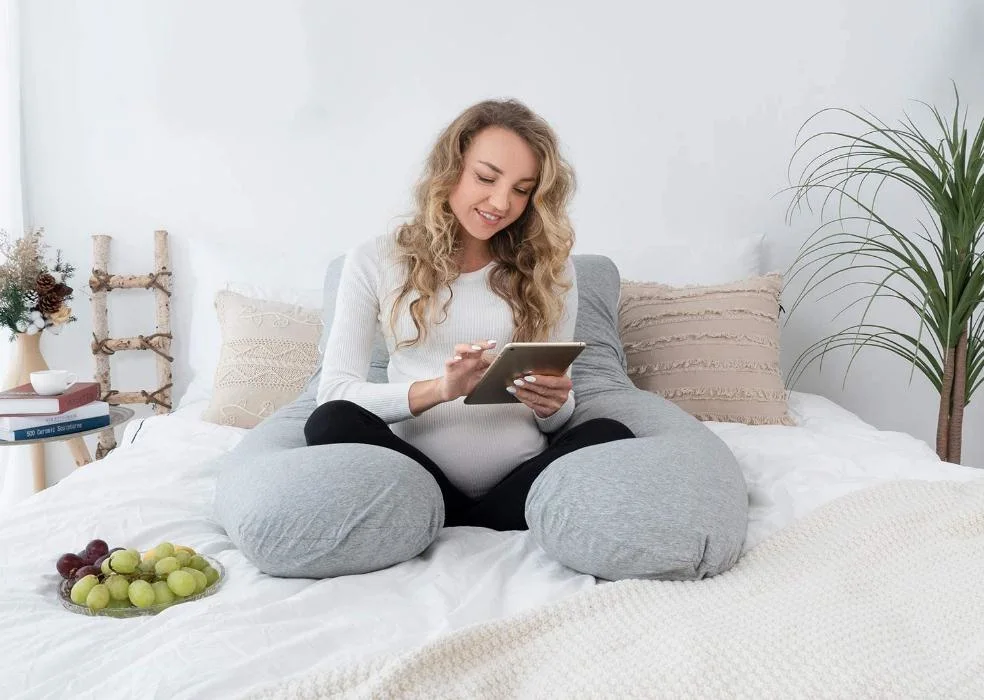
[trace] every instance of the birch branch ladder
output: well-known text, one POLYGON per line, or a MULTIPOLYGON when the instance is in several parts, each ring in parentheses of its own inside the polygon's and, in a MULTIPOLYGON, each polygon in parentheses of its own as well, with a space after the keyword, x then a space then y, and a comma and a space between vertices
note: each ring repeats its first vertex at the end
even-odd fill
MULTIPOLYGON (((109 251, 111 236, 101 234, 93 235, 94 265, 88 284, 93 293, 93 339, 91 347, 95 359, 102 400, 114 405, 140 403, 153 404, 156 413, 161 414, 171 410, 172 374, 170 303, 172 281, 167 231, 159 230, 154 232, 154 272, 142 275, 118 275, 109 273, 109 251), (113 289, 153 289, 156 297, 156 326, 153 334, 122 338, 109 338, 107 293, 113 289), (121 350, 152 350, 157 356, 158 388, 153 391, 140 390, 121 392, 112 388, 109 357, 121 350)), ((117 446, 113 429, 107 429, 100 433, 95 459, 100 459, 117 446)))

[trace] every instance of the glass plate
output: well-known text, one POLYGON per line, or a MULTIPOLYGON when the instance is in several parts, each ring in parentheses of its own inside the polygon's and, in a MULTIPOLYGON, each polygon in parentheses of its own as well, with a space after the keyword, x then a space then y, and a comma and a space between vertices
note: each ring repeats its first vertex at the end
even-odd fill
POLYGON ((63 579, 58 586, 58 596, 65 608, 74 613, 91 616, 104 616, 122 618, 155 615, 168 608, 192 602, 212 595, 222 586, 226 577, 225 569, 220 562, 210 556, 198 553, 211 566, 218 572, 219 578, 211 585, 201 592, 187 597, 178 602, 167 605, 156 605, 145 608, 132 607, 112 608, 108 607, 100 610, 93 610, 84 605, 78 605, 71 600, 69 580, 63 579))

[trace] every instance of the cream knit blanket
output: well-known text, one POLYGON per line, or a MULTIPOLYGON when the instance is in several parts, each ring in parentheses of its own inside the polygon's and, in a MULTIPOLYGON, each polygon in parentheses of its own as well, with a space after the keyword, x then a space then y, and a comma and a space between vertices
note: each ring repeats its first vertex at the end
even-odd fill
POLYGON ((733 698, 984 698, 984 479, 968 483, 905 481, 873 487, 832 501, 750 551, 728 573, 697 582, 626 581, 606 584, 519 616, 465 628, 403 655, 345 669, 318 671, 259 691, 256 698, 567 698, 602 697, 733 698))

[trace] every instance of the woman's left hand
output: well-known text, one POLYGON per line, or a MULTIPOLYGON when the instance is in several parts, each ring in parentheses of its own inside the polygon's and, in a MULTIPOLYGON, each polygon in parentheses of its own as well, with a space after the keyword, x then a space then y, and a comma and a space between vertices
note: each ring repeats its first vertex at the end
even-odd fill
POLYGON ((507 391, 514 394, 521 402, 531 408, 538 417, 546 418, 554 414, 565 403, 572 388, 572 381, 567 375, 555 376, 535 374, 531 374, 515 380, 513 387, 508 387, 507 391))

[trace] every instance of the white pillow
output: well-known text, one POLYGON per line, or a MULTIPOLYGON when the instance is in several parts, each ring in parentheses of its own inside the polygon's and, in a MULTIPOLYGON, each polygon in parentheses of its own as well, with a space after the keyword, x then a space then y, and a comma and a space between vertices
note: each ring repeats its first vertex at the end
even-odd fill
POLYGON ((226 283, 225 290, 252 298, 290 304, 312 309, 321 309, 323 302, 323 291, 320 287, 316 288, 300 288, 270 285, 260 285, 253 283, 231 281, 226 283))
POLYGON ((179 333, 175 342, 179 363, 175 368, 175 395, 178 408, 210 398, 222 343, 214 302, 217 292, 227 289, 252 297, 295 304, 309 308, 321 308, 323 302, 321 291, 325 268, 333 255, 331 250, 314 250, 299 254, 271 255, 269 245, 257 246, 246 244, 235 235, 225 232, 212 238, 176 237, 172 240, 177 279, 175 285, 176 293, 172 305, 179 333))
POLYGON ((666 241, 606 242, 601 249, 577 251, 607 255, 615 262, 623 279, 637 281, 657 282, 671 286, 723 284, 761 275, 764 233, 750 236, 716 239, 666 241))

